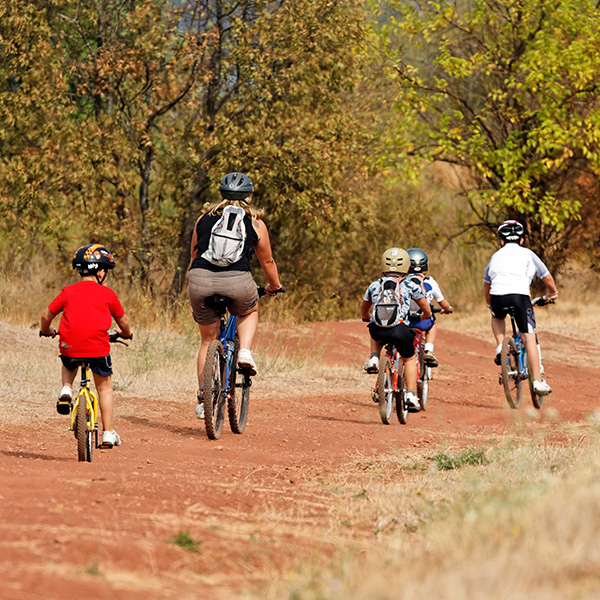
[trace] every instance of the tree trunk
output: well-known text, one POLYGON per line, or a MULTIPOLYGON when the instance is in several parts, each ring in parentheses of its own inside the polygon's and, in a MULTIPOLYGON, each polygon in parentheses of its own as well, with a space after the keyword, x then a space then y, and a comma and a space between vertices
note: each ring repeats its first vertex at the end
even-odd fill
POLYGON ((179 252, 176 270, 171 285, 170 294, 172 298, 177 298, 182 292, 186 276, 190 261, 190 249, 191 241, 196 221, 199 216, 199 209, 202 204, 202 198, 210 183, 208 176, 203 166, 199 165, 197 170, 188 204, 186 217, 182 224, 179 239, 179 252))

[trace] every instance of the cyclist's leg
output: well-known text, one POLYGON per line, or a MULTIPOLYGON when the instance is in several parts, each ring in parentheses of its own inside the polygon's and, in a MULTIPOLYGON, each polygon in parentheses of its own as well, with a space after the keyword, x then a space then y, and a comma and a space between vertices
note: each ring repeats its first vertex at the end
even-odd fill
POLYGON ((67 386, 72 389, 75 377, 77 373, 77 369, 73 370, 67 369, 63 363, 62 368, 62 387, 67 386))
POLYGON ((93 372, 95 386, 98 393, 98 398, 103 428, 104 431, 114 431, 114 397, 112 381, 112 376, 97 375, 97 373, 93 372))
MULTIPOLYGON (((492 315, 491 322, 492 331, 496 341, 497 347, 501 348, 506 332, 505 319, 501 319, 493 316, 492 315)), ((496 352, 499 352, 498 348, 496 352)))
POLYGON ((252 345, 258 326, 258 311, 256 307, 250 312, 238 317, 237 322, 237 328, 240 344, 240 349, 250 349, 252 345))
POLYGON ((406 386, 406 390, 412 392, 416 395, 417 383, 417 372, 416 359, 414 353, 413 356, 408 358, 401 357, 404 364, 404 375, 406 386))
POLYGON ((542 377, 540 367, 539 354, 536 339, 536 334, 528 332, 529 333, 522 333, 522 336, 526 351, 530 364, 532 374, 535 381, 542 381, 542 377))

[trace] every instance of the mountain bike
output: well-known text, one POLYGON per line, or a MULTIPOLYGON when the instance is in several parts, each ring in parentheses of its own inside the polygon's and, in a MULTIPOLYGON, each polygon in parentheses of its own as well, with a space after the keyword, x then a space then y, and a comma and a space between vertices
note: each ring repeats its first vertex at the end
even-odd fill
MULTIPOLYGON (((90 363, 85 359, 81 359, 80 364, 81 372, 80 389, 74 402, 70 404, 70 430, 74 432, 77 442, 78 462, 91 462, 93 448, 113 448, 98 443, 98 395, 90 388, 90 363)), ((132 339, 125 338, 116 332, 109 332, 109 339, 110 343, 118 343, 128 346, 122 339, 132 339)), ((40 333, 41 337, 53 337, 48 335, 40 333)))
MULTIPOLYGON (((90 364, 83 359, 81 363, 81 374, 80 389, 71 410, 71 428, 77 440, 78 458, 79 462, 91 462, 93 448, 113 448, 98 443, 98 396, 90 387, 90 364)), ((111 332, 108 339, 112 343, 118 343, 128 346, 122 339, 132 339, 125 338, 116 332, 111 332)))
MULTIPOLYGON (((428 400, 429 382, 432 378, 432 369, 425 361, 424 357, 427 332, 415 327, 410 327, 414 334, 414 346, 417 368, 417 394, 422 411, 427 411, 428 400)), ((409 320, 417 320, 421 319, 421 313, 409 313, 409 320)), ((437 307, 431 307, 432 314, 441 313, 441 309, 437 307)))
MULTIPOLYGON (((509 312, 512 330, 512 336, 505 336, 502 346, 501 355, 501 371, 499 375, 499 382, 503 387, 507 401, 510 407, 515 409, 520 406, 522 393, 522 381, 528 380, 530 393, 534 407, 541 410, 543 403, 543 396, 536 393, 533 386, 533 377, 530 363, 521 334, 517 328, 512 308, 509 312)), ((533 306, 543 306, 553 303, 544 297, 538 297, 531 301, 533 306)), ((540 369, 542 376, 544 373, 541 352, 536 331, 535 337, 538 350, 540 369)))
MULTIPOLYGON (((213 295, 205 299, 206 305, 216 310, 219 315, 219 324, 220 334, 219 339, 211 342, 208 348, 203 375, 203 389, 198 400, 204 404, 204 420, 206 432, 209 439, 219 439, 223 431, 225 405, 227 405, 229 422, 232 433, 242 434, 247 424, 250 389, 252 382, 249 367, 238 367, 239 337, 237 331, 237 317, 227 313, 232 299, 221 295, 213 295)), ((258 287, 259 298, 267 293, 264 287, 258 287)), ((281 288, 272 294, 285 293, 285 288, 281 288)))
POLYGON ((385 345, 384 353, 380 361, 378 375, 373 396, 373 400, 378 403, 380 418, 384 424, 390 424, 395 403, 397 415, 400 423, 406 424, 408 415, 408 411, 405 406, 404 393, 405 386, 404 381, 403 370, 404 366, 400 367, 402 361, 398 351, 393 343, 385 345))

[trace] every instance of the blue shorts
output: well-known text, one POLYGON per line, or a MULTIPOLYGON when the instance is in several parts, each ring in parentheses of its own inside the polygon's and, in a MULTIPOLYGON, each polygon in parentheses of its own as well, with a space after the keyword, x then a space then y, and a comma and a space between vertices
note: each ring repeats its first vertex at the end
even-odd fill
POLYGON ((112 375, 112 361, 110 355, 103 357, 81 358, 76 358, 60 355, 62 363, 66 369, 70 371, 77 370, 82 363, 87 363, 92 371, 97 375, 107 377, 112 375))

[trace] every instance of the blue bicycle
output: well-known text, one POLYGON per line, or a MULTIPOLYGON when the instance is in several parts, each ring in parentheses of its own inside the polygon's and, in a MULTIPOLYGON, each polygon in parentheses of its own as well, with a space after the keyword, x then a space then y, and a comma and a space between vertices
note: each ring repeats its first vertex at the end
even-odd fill
MULTIPOLYGON (((202 401, 204 406, 204 419, 207 436, 211 439, 219 439, 223 429, 225 406, 227 404, 229 421, 232 432, 242 434, 247 424, 250 389, 252 384, 250 367, 238 367, 239 338, 237 331, 237 317, 227 313, 232 299, 221 295, 214 295, 206 298, 206 305, 218 311, 220 322, 220 338, 211 342, 208 348, 203 375, 203 390, 198 402, 202 401)), ((266 292, 264 287, 258 287, 258 296, 264 296, 266 292)), ((286 292, 283 287, 274 293, 286 292)))
MULTIPOLYGON (((499 383, 503 385, 506 398, 510 407, 514 409, 518 408, 521 402, 522 388, 522 382, 528 379, 531 398, 535 408, 540 409, 543 404, 543 395, 537 394, 534 390, 530 363, 521 334, 517 328, 513 311, 509 311, 512 329, 512 336, 505 336, 502 346, 501 355, 501 372, 499 376, 499 383)), ((531 301, 533 306, 544 306, 550 303, 545 297, 538 297, 531 301)), ((538 343, 538 350, 541 374, 545 374, 542 362, 540 349, 538 343)), ((537 344, 537 331, 535 333, 537 344)))

